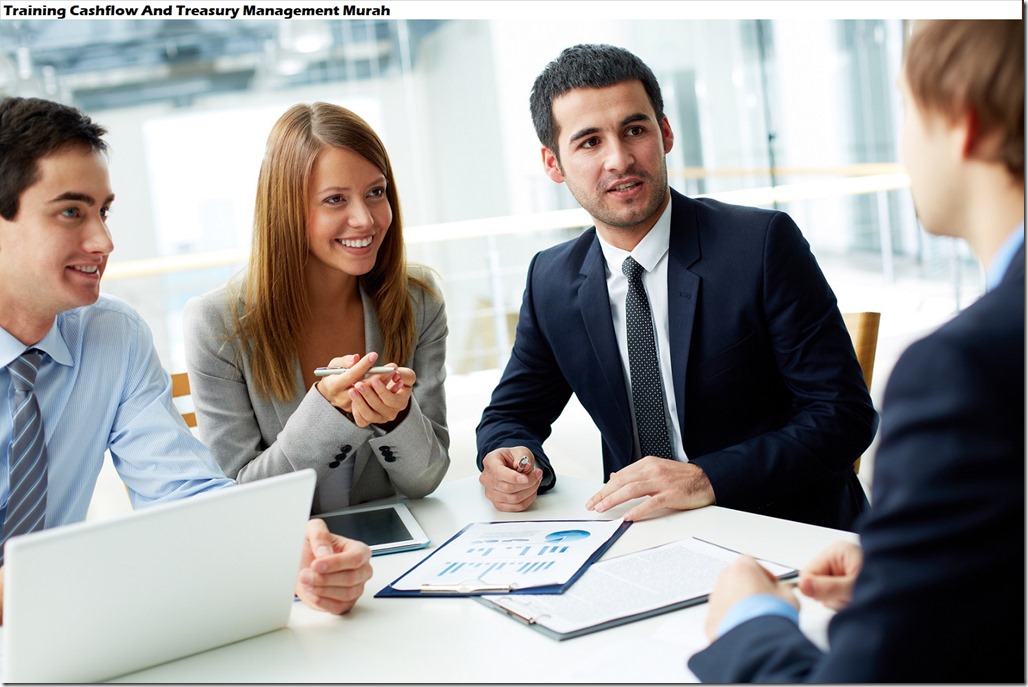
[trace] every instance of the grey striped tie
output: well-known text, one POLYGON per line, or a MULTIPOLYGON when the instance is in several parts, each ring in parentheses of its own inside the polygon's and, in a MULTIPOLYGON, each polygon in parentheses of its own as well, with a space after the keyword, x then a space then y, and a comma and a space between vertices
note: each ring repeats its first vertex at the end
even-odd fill
POLYGON ((667 426, 661 378, 655 343, 654 325, 648 300, 642 281, 643 267, 629 256, 623 261, 622 270, 628 279, 629 287, 626 299, 626 319, 630 374, 634 409, 642 456, 654 456, 673 459, 667 426))
POLYGON ((0 539, 0 565, 3 561, 2 545, 8 538, 43 528, 46 510, 47 474, 47 459, 44 428, 40 410, 33 391, 37 373, 44 354, 37 349, 30 349, 8 365, 14 390, 12 438, 9 455, 9 495, 3 529, 0 539))

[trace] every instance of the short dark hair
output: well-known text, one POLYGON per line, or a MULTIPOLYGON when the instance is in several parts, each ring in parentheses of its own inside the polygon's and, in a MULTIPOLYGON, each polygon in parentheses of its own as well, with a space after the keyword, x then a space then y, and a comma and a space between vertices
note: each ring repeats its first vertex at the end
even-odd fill
POLYGON ((564 49, 559 56, 548 64, 536 79, 530 97, 530 110, 538 138, 545 147, 558 155, 557 130, 552 113, 552 103, 554 99, 574 89, 581 88, 601 88, 636 79, 642 82, 658 120, 664 118, 663 101, 659 85, 651 69, 634 54, 622 48, 605 44, 580 44, 564 49))
POLYGON ((102 137, 107 131, 77 109, 59 103, 37 98, 6 97, 0 100, 0 216, 10 221, 17 215, 21 193, 38 180, 38 160, 66 146, 83 145, 95 152, 106 153, 108 146, 102 137))

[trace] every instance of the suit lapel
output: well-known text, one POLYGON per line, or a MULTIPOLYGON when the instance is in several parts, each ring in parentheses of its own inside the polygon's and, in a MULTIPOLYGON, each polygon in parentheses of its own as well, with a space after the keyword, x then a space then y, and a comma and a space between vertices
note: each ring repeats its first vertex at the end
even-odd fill
POLYGON ((595 235, 581 267, 581 274, 584 278, 578 290, 579 304, 584 326, 592 346, 595 358, 589 361, 579 361, 583 365, 597 364, 597 373, 606 381, 607 397, 602 404, 610 426, 622 427, 621 437, 611 438, 610 444, 614 447, 628 445, 625 455, 632 456, 632 430, 630 422, 630 411, 619 351, 613 328, 609 296, 606 284, 606 266, 598 240, 595 235))
POLYGON ((699 296, 700 278, 688 268, 700 258, 698 231, 694 210, 686 198, 672 190, 672 222, 669 245, 668 280, 669 335, 673 384, 677 407, 678 421, 684 435, 686 403, 685 396, 686 373, 695 319, 695 312, 699 296))

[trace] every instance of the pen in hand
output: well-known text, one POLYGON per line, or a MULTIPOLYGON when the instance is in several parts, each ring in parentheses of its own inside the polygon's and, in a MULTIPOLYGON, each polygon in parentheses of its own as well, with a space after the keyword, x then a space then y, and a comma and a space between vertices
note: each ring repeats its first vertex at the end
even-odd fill
POLYGON ((514 468, 516 472, 521 473, 528 467, 529 462, 529 458, 526 454, 526 456, 522 456, 517 464, 514 468))
MULTIPOLYGON (((344 373, 350 369, 345 367, 319 367, 314 370, 314 375, 317 377, 324 377, 332 375, 344 373)), ((375 374, 390 373, 394 371, 393 368, 389 367, 380 366, 378 367, 371 367, 364 376, 366 377, 375 374)))

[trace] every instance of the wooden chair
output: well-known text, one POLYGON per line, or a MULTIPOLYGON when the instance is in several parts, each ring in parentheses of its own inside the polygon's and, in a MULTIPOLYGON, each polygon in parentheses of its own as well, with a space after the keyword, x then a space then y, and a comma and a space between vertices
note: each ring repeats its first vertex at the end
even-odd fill
MULTIPOLYGON (((191 395, 190 385, 187 372, 171 373, 172 387, 172 394, 173 398, 187 397, 191 395)), ((197 427, 197 422, 195 412, 183 412, 182 416, 188 427, 193 428, 197 427)))
MULTIPOLYGON (((870 392, 876 354, 880 320, 880 313, 876 312, 843 313, 844 321, 851 338, 858 362, 861 368, 867 388, 870 392)), ((854 462, 854 471, 859 473, 860 457, 854 462)))

